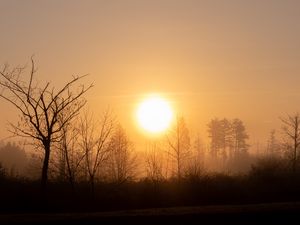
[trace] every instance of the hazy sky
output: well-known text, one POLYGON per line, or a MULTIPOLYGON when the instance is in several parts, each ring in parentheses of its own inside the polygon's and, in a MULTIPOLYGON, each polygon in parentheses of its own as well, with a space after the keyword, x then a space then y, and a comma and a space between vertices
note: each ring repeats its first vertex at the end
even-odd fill
MULTIPOLYGON (((90 74, 87 82, 93 81, 95 86, 88 95, 91 107, 99 111, 109 104, 116 112, 122 123, 131 134, 138 134, 132 120, 134 107, 141 96, 153 92, 161 93, 175 104, 180 114, 184 115, 193 132, 200 131, 204 136, 207 122, 215 116, 232 118, 237 117, 243 120, 248 128, 252 141, 266 137, 270 129, 279 127, 278 116, 300 110, 300 12, 300 1, 296 0, 230 0, 208 1, 194 0, 111 0, 86 1, 64 0, 33 1, 27 0, 0 0, 0 64, 9 63, 13 66, 28 63, 31 55, 34 54, 38 69, 38 80, 51 80, 56 86, 71 78, 72 74, 90 74)), ((1 101, 0 135, 5 136, 5 122, 13 118, 13 107, 9 107, 1 101)))

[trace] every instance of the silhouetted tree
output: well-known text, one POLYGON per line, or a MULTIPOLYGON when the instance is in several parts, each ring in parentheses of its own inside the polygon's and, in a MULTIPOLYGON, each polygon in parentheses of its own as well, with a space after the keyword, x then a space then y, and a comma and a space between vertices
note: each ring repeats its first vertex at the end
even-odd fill
POLYGON ((234 150, 235 154, 241 153, 243 152, 247 152, 249 145, 247 144, 247 140, 249 137, 246 131, 246 129, 243 123, 240 119, 234 119, 232 122, 232 128, 233 138, 234 150))
POLYGON ((15 135, 28 138, 32 138, 42 147, 44 154, 41 181, 41 189, 45 192, 48 178, 48 171, 51 147, 54 142, 58 142, 61 138, 61 131, 65 125, 74 119, 78 114, 81 108, 85 105, 86 100, 81 97, 93 86, 91 85, 85 87, 84 85, 74 88, 74 85, 78 83, 84 76, 75 76, 61 88, 56 91, 55 87, 51 87, 49 82, 42 86, 37 82, 35 80, 34 76, 36 72, 34 61, 31 58, 31 68, 28 80, 22 78, 23 73, 25 68, 15 68, 11 70, 9 68, 6 64, 0 73, 0 89, 1 87, 0 97, 12 104, 21 114, 21 118, 18 124, 10 124, 12 129, 10 131, 15 135), (59 121, 60 115, 64 115, 64 121, 59 121))
POLYGON ((209 137, 211 141, 210 142, 211 153, 214 158, 216 158, 220 150, 224 148, 225 144, 225 138, 223 126, 221 121, 217 118, 215 118, 210 121, 208 125, 208 131, 209 137))
POLYGON ((80 147, 84 153, 85 166, 84 169, 89 181, 91 187, 92 195, 94 195, 94 191, 96 175, 99 171, 99 169, 104 163, 108 159, 110 148, 110 140, 113 133, 114 121, 112 117, 111 112, 107 110, 102 116, 101 120, 98 123, 94 121, 93 116, 87 113, 81 118, 80 123, 79 141, 80 147))
POLYGON ((177 117, 175 124, 169 135, 167 137, 170 150, 169 155, 175 160, 176 168, 176 173, 177 177, 179 180, 181 179, 183 170, 184 162, 187 158, 189 156, 190 144, 190 140, 189 131, 186 125, 185 121, 183 117, 177 117))
POLYGON ((223 130, 222 132, 223 134, 223 158, 224 160, 228 158, 228 157, 231 158, 233 157, 232 150, 233 152, 234 140, 234 131, 232 122, 225 118, 222 120, 221 121, 221 126, 223 130))
POLYGON ((284 134, 286 138, 286 144, 288 149, 291 153, 290 155, 292 167, 292 172, 296 172, 297 167, 298 155, 298 150, 300 143, 300 118, 299 113, 295 113, 294 115, 288 115, 285 117, 279 119, 283 122, 283 127, 282 127, 284 134))
POLYGON ((136 155, 133 149, 133 145, 129 140, 123 128, 119 124, 114 131, 110 140, 109 146, 108 165, 108 171, 109 179, 116 183, 120 184, 126 181, 134 178, 135 174, 135 170, 137 166, 136 155))
POLYGON ((199 135, 198 135, 194 141, 189 158, 187 167, 185 172, 186 174, 186 176, 191 177, 198 178, 202 174, 204 169, 205 155, 205 147, 199 135))
POLYGON ((280 150, 280 145, 277 139, 276 138, 276 130, 274 129, 272 130, 271 131, 268 139, 267 146, 267 154, 272 157, 274 157, 279 156, 280 150))
POLYGON ((244 159, 247 154, 247 151, 249 146, 247 143, 248 136, 245 127, 243 123, 240 119, 228 120, 225 118, 221 120, 217 118, 211 120, 208 126, 208 131, 209 137, 211 141, 210 142, 211 154, 214 161, 220 157, 221 155, 222 161, 216 163, 222 163, 223 167, 228 166, 228 163, 232 163, 236 161, 244 159))
POLYGON ((76 124, 70 124, 62 129, 62 138, 58 145, 59 155, 59 169, 60 175, 62 178, 66 177, 70 183, 72 187, 73 191, 75 187, 76 177, 77 177, 79 172, 80 172, 80 167, 83 161, 85 156, 85 152, 80 148, 79 141, 79 134, 80 130, 78 128, 78 123, 74 123, 76 124))
POLYGON ((155 143, 151 143, 147 150, 145 158, 147 178, 149 178, 153 183, 157 183, 164 179, 163 170, 163 159, 162 150, 157 142, 153 142, 155 143))
POLYGON ((217 118, 214 119, 209 122, 208 127, 209 138, 211 139, 210 147, 211 145, 211 153, 214 158, 215 158, 220 154, 221 154, 224 161, 226 160, 228 156, 232 157, 233 141, 233 129, 231 121, 230 121, 225 118, 221 120, 217 118))

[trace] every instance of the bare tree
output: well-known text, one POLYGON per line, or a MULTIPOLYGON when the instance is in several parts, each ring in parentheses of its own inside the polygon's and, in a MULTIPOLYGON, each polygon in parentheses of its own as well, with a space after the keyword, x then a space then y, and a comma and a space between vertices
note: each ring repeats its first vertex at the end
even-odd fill
POLYGON ((205 147, 199 135, 198 134, 193 143, 191 154, 191 157, 189 157, 188 164, 188 165, 185 172, 186 174, 186 176, 190 177, 199 178, 202 174, 204 169, 205 153, 205 147))
POLYGON ((118 184, 120 184, 126 181, 134 178, 135 174, 135 170, 137 166, 136 154, 133 150, 133 145, 129 140, 123 128, 119 124, 115 130, 111 138, 110 143, 110 147, 108 159, 108 171, 109 179, 118 184))
POLYGON ((146 166, 146 170, 147 176, 153 183, 157 183, 163 179, 163 163, 162 148, 161 150, 157 142, 155 142, 150 144, 149 148, 146 153, 146 160, 145 158, 146 166))
POLYGON ((92 195, 94 195, 95 180, 98 172, 101 167, 108 158, 110 149, 110 139, 113 132, 114 120, 112 117, 111 113, 108 109, 103 115, 99 123, 95 122, 92 115, 90 115, 87 113, 81 118, 80 125, 80 133, 79 140, 81 149, 84 151, 85 165, 85 172, 88 178, 89 182, 91 186, 92 195))
POLYGON ((77 123, 74 124, 70 124, 62 129, 62 138, 60 142, 58 144, 59 158, 59 162, 60 176, 67 179, 70 183, 72 187, 73 191, 75 188, 75 184, 77 176, 78 178, 78 174, 80 171, 80 166, 81 166, 85 156, 85 152, 79 147, 79 130, 77 126, 75 126, 79 124, 77 123))
POLYGON ((74 87, 85 76, 75 76, 60 89, 55 90, 55 87, 50 87, 50 82, 47 82, 45 85, 41 86, 37 83, 34 76, 36 72, 34 60, 31 57, 31 68, 28 80, 22 78, 25 67, 19 68, 15 68, 10 70, 8 65, 4 66, 0 73, 0 89, 1 87, 0 97, 12 104, 21 114, 21 119, 18 124, 10 123, 12 129, 10 131, 15 135, 28 138, 33 138, 42 148, 44 152, 41 181, 41 186, 43 193, 46 189, 48 177, 49 158, 50 160, 51 147, 54 142, 58 142, 61 138, 61 131, 67 123, 71 122, 78 114, 80 110, 85 104, 86 100, 81 97, 93 86, 91 85, 87 86, 81 85, 74 87), (61 115, 65 115, 63 121, 58 122, 61 115))
POLYGON ((176 122, 174 127, 171 131, 167 138, 170 149, 169 155, 175 160, 176 168, 176 174, 179 181, 181 179, 183 170, 184 162, 189 155, 190 144, 190 140, 189 131, 186 125, 185 121, 183 117, 177 117, 176 122))
POLYGON ((267 152, 266 152, 268 156, 275 157, 279 157, 280 155, 280 145, 276 137, 276 130, 274 129, 270 131, 270 135, 267 141, 267 152))
POLYGON ((284 133, 286 137, 286 142, 287 146, 291 151, 290 157, 291 155, 292 171, 296 172, 297 167, 298 155, 298 149, 300 145, 300 117, 299 113, 295 113, 294 115, 287 115, 286 117, 280 118, 283 124, 282 128, 284 133))

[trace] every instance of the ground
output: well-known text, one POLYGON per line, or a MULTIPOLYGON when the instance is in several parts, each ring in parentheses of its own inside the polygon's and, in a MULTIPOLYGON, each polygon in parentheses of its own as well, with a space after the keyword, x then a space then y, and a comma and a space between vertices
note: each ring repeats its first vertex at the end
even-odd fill
POLYGON ((156 209, 134 210, 107 212, 86 213, 52 214, 10 214, 0 215, 0 224, 66 224, 64 223, 73 224, 147 224, 151 225, 162 224, 220 224, 269 224, 296 224, 300 217, 300 202, 281 203, 244 205, 209 206, 193 207, 187 207, 165 208, 156 209))

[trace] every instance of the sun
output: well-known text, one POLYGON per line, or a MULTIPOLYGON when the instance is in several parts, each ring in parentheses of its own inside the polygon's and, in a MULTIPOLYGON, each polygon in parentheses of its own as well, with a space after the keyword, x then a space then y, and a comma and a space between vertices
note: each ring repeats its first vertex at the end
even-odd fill
POLYGON ((173 111, 168 101, 158 96, 151 96, 153 97, 149 97, 142 101, 138 107, 137 112, 137 119, 140 126, 146 131, 155 134, 155 133, 159 133, 165 131, 170 125, 172 121, 173 117, 173 111))

